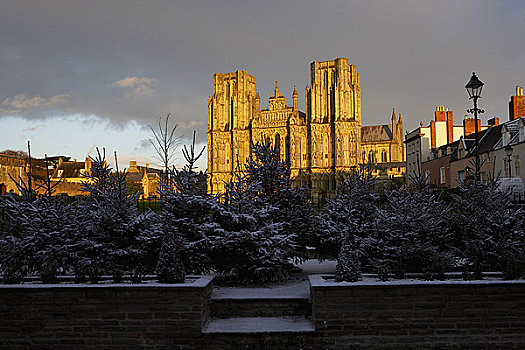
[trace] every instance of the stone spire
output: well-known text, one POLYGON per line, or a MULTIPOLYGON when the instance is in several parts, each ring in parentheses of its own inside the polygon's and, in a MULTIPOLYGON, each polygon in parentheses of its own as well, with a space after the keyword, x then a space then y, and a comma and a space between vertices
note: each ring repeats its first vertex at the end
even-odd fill
POLYGON ((275 88, 274 97, 279 97, 279 93, 278 82, 276 79, 275 84, 275 88))
POLYGON ((392 132, 394 133, 397 128, 397 119, 395 111, 395 107, 393 107, 392 118, 392 132))
POLYGON ((294 84, 294 88, 292 98, 293 96, 293 108, 294 110, 298 109, 298 94, 296 88, 296 84, 294 84))
POLYGON ((260 97, 258 89, 256 89, 255 106, 256 113, 257 112, 259 112, 260 108, 260 97))

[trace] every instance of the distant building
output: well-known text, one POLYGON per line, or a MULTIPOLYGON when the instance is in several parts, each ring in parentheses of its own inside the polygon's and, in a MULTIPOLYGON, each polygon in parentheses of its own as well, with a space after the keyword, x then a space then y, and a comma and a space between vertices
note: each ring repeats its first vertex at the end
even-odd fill
MULTIPOLYGON (((423 174, 422 169, 422 163, 430 160, 434 157, 433 152, 441 146, 449 144, 457 140, 462 136, 468 135, 474 133, 475 129, 475 119, 464 117, 462 125, 454 125, 453 116, 453 112, 447 109, 443 106, 437 106, 434 115, 434 120, 431 120, 428 126, 424 127, 422 121, 420 127, 410 132, 405 135, 406 163, 406 173, 408 177, 423 174)), ((478 131, 486 129, 488 125, 482 126, 478 118, 478 131)), ((499 123, 499 119, 496 117, 491 120, 493 124, 499 123)))
POLYGON ((130 161, 129 166, 127 170, 126 181, 129 183, 133 183, 140 184, 142 191, 141 196, 145 198, 156 196, 158 188, 161 178, 162 170, 158 169, 150 168, 148 163, 146 163, 146 166, 141 166, 137 165, 137 161, 130 161))
POLYGON ((53 184, 60 183, 54 187, 54 194, 66 194, 70 196, 81 195, 85 194, 81 191, 82 183, 88 181, 84 174, 91 174, 92 161, 90 157, 86 157, 85 161, 79 162, 75 160, 73 161, 64 161, 62 157, 58 159, 58 163, 51 177, 51 181, 53 184))
MULTIPOLYGON (((61 158, 51 178, 52 183, 60 182, 55 188, 55 194, 66 194, 70 196, 81 195, 86 194, 81 190, 83 182, 90 181, 85 175, 91 173, 92 162, 91 158, 86 157, 85 161, 80 162, 76 161, 63 161, 61 158)), ((146 197, 155 196, 160 179, 161 170, 150 168, 148 163, 146 166, 139 166, 136 161, 130 161, 127 171, 126 180, 127 183, 135 183, 140 185, 142 196, 146 197)))
POLYGON ((368 162, 368 157, 376 163, 396 163, 404 161, 404 145, 402 141, 402 120, 393 114, 392 125, 361 126, 361 107, 360 78, 355 66, 348 63, 347 57, 327 61, 313 61, 310 66, 310 84, 305 88, 306 112, 299 111, 297 90, 294 85, 291 106, 287 104, 276 83, 273 95, 268 98, 268 107, 261 107, 261 101, 254 77, 245 71, 213 74, 213 93, 208 100, 208 191, 212 193, 222 193, 226 182, 231 180, 233 173, 242 169, 250 155, 250 144, 269 141, 280 150, 281 159, 290 165, 292 175, 300 185, 306 185, 314 202, 322 201, 334 193, 336 185, 334 176, 336 172, 358 171, 362 162, 368 162))
MULTIPOLYGON (((28 184, 28 175, 30 166, 28 160, 8 154, 0 153, 0 194, 7 193, 13 193, 20 194, 17 185, 23 185, 23 183, 28 184)), ((46 170, 42 160, 38 159, 32 158, 31 173, 32 188, 34 189, 46 179, 46 170)))
MULTIPOLYGON (((525 184, 525 116, 502 124, 493 125, 489 128, 479 132, 479 136, 480 181, 485 184, 489 179, 513 178, 520 177, 525 184), (505 149, 509 144, 512 148, 512 153, 509 159, 505 149)), ((450 188, 457 187, 459 181, 464 181, 475 175, 475 134, 470 134, 452 143, 441 146, 433 150, 431 160, 422 163, 422 173, 428 177, 431 184, 450 188)))
POLYGON ((522 118, 512 120, 504 124, 501 130, 501 136, 498 142, 495 146, 494 154, 495 162, 494 172, 501 177, 520 177, 525 184, 525 117, 520 117, 522 118), (505 151, 508 144, 512 147, 512 153, 509 159, 505 151))

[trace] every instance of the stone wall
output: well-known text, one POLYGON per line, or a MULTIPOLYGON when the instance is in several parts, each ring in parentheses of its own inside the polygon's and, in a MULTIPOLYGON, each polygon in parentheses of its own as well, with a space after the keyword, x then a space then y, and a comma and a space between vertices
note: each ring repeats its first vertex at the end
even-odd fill
POLYGON ((165 349, 186 349, 201 335, 201 329, 209 314, 209 301, 212 289, 211 278, 202 277, 191 283, 170 285, 150 285, 146 284, 132 285, 57 285, 51 286, 27 285, 0 285, 0 349, 165 349))
POLYGON ((379 282, 337 283, 325 281, 320 275, 310 276, 313 307, 313 314, 316 331, 315 340, 319 349, 344 349, 353 348, 398 349, 440 348, 453 349, 465 348, 472 349, 525 349, 525 281, 424 282, 394 281, 387 283, 379 282))
POLYGON ((315 326, 315 332, 238 333, 202 334, 202 327, 210 318, 211 278, 204 277, 185 285, 65 285, 44 286, 36 284, 14 285, 0 285, 0 349, 189 349, 238 350, 255 349, 290 350, 380 349, 525 349, 525 281, 428 282, 393 281, 388 283, 376 282, 341 283, 327 282, 320 276, 310 276, 312 299, 312 315, 315 326))

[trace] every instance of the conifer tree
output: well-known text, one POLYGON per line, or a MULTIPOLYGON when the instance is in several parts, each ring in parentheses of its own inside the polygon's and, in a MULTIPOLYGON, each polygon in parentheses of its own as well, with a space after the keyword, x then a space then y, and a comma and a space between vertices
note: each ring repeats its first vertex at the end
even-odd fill
POLYGON ((168 234, 163 237, 163 241, 158 260, 156 271, 159 283, 179 283, 184 282, 185 276, 186 274, 184 266, 180 258, 181 244, 180 240, 174 234, 168 234))

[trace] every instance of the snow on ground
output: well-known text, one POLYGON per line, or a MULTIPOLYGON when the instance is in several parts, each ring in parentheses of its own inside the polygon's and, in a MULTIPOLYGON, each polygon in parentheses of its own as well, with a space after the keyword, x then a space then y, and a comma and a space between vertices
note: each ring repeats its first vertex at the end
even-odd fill
POLYGON ((284 283, 276 284, 272 284, 265 287, 214 287, 212 299, 248 299, 271 298, 287 299, 296 298, 310 298, 310 284, 308 280, 308 275, 313 274, 331 274, 335 272, 336 261, 328 261, 320 262, 317 260, 309 260, 295 266, 302 268, 302 272, 295 275, 293 279, 284 283))
POLYGON ((314 331, 314 326, 312 322, 304 317, 243 317, 241 318, 236 318, 216 319, 207 324, 203 332, 206 333, 244 333, 277 332, 310 332, 314 331))

